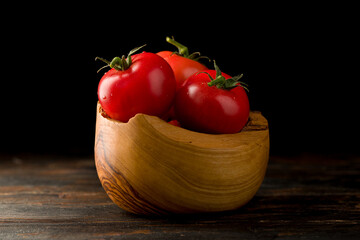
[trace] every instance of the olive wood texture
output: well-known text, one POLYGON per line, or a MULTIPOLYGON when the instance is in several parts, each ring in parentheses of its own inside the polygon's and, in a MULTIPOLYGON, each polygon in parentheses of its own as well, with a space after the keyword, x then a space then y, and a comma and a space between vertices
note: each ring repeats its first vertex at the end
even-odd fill
POLYGON ((162 215, 167 214, 180 214, 206 212, 216 212, 236 209, 247 203, 255 194, 263 181, 267 166, 269 155, 269 134, 267 120, 258 112, 251 112, 247 126, 241 132, 234 134, 205 134, 187 130, 167 123, 157 117, 142 114, 138 114, 125 123, 108 118, 98 102, 97 113, 95 143, 95 160, 98 176, 104 189, 112 201, 124 210, 138 214, 162 215))

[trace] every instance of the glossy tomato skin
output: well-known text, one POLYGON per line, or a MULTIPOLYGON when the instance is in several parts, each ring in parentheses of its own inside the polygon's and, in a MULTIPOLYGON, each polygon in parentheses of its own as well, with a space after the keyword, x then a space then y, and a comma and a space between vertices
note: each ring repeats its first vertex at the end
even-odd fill
POLYGON ((98 86, 98 98, 101 105, 105 112, 113 119, 125 122, 138 113, 143 113, 160 117, 168 111, 174 100, 176 87, 176 81, 172 70, 170 66, 164 59, 153 53, 144 52, 132 56, 132 63, 129 68, 123 71, 114 69, 109 70, 101 79, 98 86))
MULTIPOLYGON (((247 95, 244 89, 240 86, 234 88, 230 90, 219 89, 215 86, 210 87, 207 83, 211 81, 208 75, 204 73, 193 74, 178 91, 175 100, 174 107, 176 118, 182 126, 188 129, 204 133, 223 134, 237 133, 244 127, 248 120, 249 114, 249 103, 247 95)), ((213 78, 215 78, 216 74, 216 70, 206 70, 213 78)), ((222 74, 227 80, 232 77, 222 72, 222 74)))
POLYGON ((202 64, 194 60, 177 55, 170 51, 163 51, 156 54, 158 55, 165 59, 169 64, 173 70, 177 84, 177 89, 179 89, 182 85, 189 77, 195 73, 200 71, 207 70, 208 68, 202 64))

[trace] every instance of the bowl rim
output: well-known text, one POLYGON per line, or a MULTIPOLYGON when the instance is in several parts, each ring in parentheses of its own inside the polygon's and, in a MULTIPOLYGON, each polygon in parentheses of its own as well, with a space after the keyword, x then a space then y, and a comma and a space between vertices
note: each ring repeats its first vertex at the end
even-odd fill
POLYGON ((240 132, 231 134, 213 134, 197 132, 170 124, 164 120, 156 116, 153 116, 141 113, 136 114, 134 117, 130 118, 128 122, 123 122, 110 118, 102 108, 100 103, 98 102, 97 107, 98 115, 106 121, 120 127, 146 127, 148 131, 152 132, 152 133, 161 135, 170 141, 174 141, 183 146, 195 146, 199 148, 205 148, 228 149, 240 147, 250 147, 263 139, 263 138, 268 137, 269 132, 268 121, 259 111, 250 111, 249 119, 245 127, 240 132), (219 140, 223 143, 219 146, 219 140))

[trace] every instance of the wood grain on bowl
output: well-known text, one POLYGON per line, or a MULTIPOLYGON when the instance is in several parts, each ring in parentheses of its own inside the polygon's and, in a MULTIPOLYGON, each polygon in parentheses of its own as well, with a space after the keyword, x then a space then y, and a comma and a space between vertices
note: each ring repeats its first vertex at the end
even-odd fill
POLYGON ((119 206, 127 211, 139 214, 156 214, 214 212, 236 209, 247 203, 255 194, 263 181, 269 156, 269 134, 267 120, 258 112, 251 112, 248 124, 240 133, 232 134, 205 134, 187 130, 167 123, 157 117, 142 114, 138 114, 126 123, 113 120, 106 116, 98 103, 95 142, 95 159, 98 175, 103 187, 110 198, 119 206))

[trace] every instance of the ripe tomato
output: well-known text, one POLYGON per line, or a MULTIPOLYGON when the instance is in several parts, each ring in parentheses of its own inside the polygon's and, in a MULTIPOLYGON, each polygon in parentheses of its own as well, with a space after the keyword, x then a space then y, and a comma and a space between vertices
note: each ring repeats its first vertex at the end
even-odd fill
POLYGON ((168 122, 169 124, 179 127, 181 127, 180 123, 176 120, 172 120, 168 122))
POLYGON ((174 107, 176 118, 180 123, 184 127, 191 130, 207 133, 237 133, 244 127, 247 122, 249 115, 249 103, 248 98, 243 86, 241 86, 239 80, 243 75, 237 76, 233 78, 225 73, 221 73, 220 69, 215 65, 215 70, 208 70, 192 75, 178 91, 175 99, 175 103, 174 107))
POLYGON ((177 55, 172 52, 168 51, 164 51, 157 53, 157 54, 165 59, 169 64, 173 70, 177 84, 177 89, 179 89, 185 80, 192 75, 197 72, 202 71, 208 69, 207 67, 200 63, 190 59, 177 55))
POLYGON ((111 62, 98 58, 107 63, 113 68, 103 75, 99 83, 98 88, 98 98, 101 105, 105 112, 113 119, 125 122, 138 113, 142 113, 161 117, 168 111, 172 104, 175 96, 176 84, 173 72, 169 64, 161 57, 153 53, 145 52, 131 56, 134 50, 129 53, 128 57, 116 58, 111 62))
POLYGON ((166 60, 169 64, 173 70, 177 84, 177 89, 179 89, 185 80, 192 75, 197 72, 202 71, 208 69, 207 67, 197 61, 200 58, 206 58, 204 57, 199 57, 200 53, 196 52, 189 55, 188 48, 177 42, 172 38, 166 37, 166 41, 178 47, 179 51, 180 52, 176 53, 169 51, 161 51, 156 54, 160 56, 166 60))

